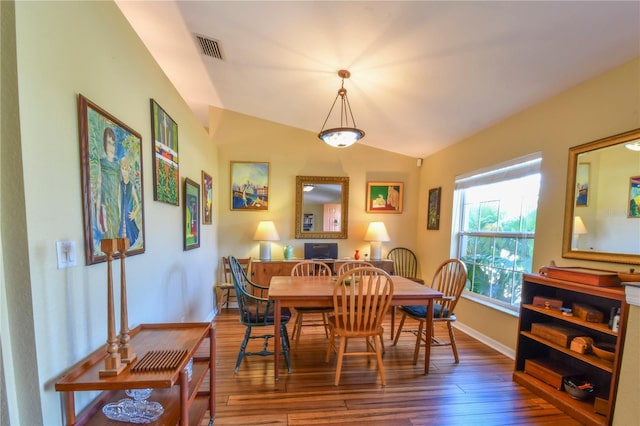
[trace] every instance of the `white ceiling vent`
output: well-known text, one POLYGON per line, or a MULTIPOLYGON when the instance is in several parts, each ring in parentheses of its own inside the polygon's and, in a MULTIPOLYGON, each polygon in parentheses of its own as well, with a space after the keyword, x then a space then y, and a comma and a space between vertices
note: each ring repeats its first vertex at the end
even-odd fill
POLYGON ((194 34, 198 41, 199 45, 201 49, 201 53, 207 56, 217 59, 223 60, 223 56, 220 41, 200 35, 194 34))

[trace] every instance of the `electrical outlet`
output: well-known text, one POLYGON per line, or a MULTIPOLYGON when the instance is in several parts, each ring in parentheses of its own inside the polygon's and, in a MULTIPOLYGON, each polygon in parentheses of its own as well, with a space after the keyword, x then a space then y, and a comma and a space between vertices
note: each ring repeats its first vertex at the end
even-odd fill
POLYGON ((77 265, 76 246, 74 241, 57 241, 56 244, 58 267, 58 269, 62 269, 72 267, 77 265))

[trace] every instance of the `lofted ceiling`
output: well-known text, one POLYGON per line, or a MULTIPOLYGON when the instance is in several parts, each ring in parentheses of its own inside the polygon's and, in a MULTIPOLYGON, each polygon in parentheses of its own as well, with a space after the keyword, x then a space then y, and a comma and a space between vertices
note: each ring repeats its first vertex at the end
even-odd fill
POLYGON ((151 1, 115 0, 121 10, 196 116, 208 127, 208 106, 218 107, 318 133, 341 84, 336 70, 347 68, 352 74, 345 84, 357 126, 367 133, 359 143, 421 159, 546 99, 640 56, 640 1, 392 1, 151 1), (218 41, 223 58, 219 60, 203 55, 195 34, 218 41))

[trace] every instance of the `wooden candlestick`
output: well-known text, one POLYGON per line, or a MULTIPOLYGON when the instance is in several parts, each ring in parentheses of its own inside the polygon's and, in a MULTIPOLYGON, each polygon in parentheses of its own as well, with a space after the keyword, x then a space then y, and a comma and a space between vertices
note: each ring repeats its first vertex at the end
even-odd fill
POLYGON ((127 299, 126 280, 125 263, 126 253, 129 248, 129 240, 126 238, 118 238, 118 250, 120 254, 121 264, 121 317, 121 329, 119 337, 120 341, 119 351, 122 362, 129 364, 133 363, 137 359, 137 354, 133 353, 133 349, 130 345, 130 340, 128 322, 128 310, 127 299))
POLYGON ((118 350, 118 341, 115 330, 114 305, 113 283, 112 272, 112 266, 113 254, 117 249, 117 243, 116 239, 103 239, 101 242, 101 250, 106 254, 107 260, 107 316, 108 329, 107 344, 107 356, 105 359, 105 369, 98 372, 100 377, 119 375, 126 365, 121 363, 120 354, 118 350))

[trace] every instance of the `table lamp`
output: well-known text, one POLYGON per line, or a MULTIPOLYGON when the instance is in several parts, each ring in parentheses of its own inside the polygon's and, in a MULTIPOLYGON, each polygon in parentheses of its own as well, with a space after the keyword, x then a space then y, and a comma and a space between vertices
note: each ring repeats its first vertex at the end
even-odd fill
POLYGON ((366 241, 370 241, 370 256, 371 260, 381 260, 381 242, 385 242, 390 241, 389 235, 383 222, 371 222, 368 227, 367 231, 364 238, 366 241))
POLYGON ((573 236, 572 249, 578 249, 578 243, 579 235, 587 234, 588 232, 584 223, 580 216, 574 216, 573 229, 573 236))
POLYGON ((273 221, 261 221, 258 225, 257 229, 254 235, 253 239, 260 242, 260 260, 271 260, 271 241, 278 241, 279 237, 273 221))

